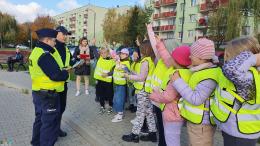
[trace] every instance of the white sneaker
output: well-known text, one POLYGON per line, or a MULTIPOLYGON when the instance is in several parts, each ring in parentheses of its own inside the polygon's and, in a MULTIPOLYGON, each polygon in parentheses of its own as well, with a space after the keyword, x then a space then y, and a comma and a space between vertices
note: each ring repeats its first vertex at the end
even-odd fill
POLYGON ((118 114, 114 117, 115 118, 111 120, 111 122, 116 123, 117 122, 121 122, 123 118, 123 115, 122 114, 118 114))
POLYGON ((75 96, 79 96, 80 95, 80 91, 77 91, 75 95, 75 96))
POLYGON ((137 120, 137 118, 135 118, 130 121, 134 126, 136 124, 137 120))
POLYGON ((85 94, 88 95, 89 95, 89 91, 87 90, 85 90, 85 94))

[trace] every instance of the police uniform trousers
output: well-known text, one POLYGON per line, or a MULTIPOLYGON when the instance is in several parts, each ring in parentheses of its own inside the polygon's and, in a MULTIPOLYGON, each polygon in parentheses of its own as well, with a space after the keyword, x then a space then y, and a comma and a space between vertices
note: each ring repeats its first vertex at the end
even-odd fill
POLYGON ((32 92, 34 107, 35 105, 35 120, 33 126, 33 132, 31 144, 34 146, 54 146, 54 145, 57 140, 59 127, 58 126, 58 118, 60 114, 60 101, 59 94, 57 93, 52 93, 45 91, 34 91, 32 92))
POLYGON ((59 93, 60 97, 60 109, 59 122, 58 125, 60 131, 61 128, 60 127, 62 118, 62 114, 64 113, 66 107, 67 95, 68 87, 67 86, 67 82, 65 82, 64 89, 64 91, 59 93))

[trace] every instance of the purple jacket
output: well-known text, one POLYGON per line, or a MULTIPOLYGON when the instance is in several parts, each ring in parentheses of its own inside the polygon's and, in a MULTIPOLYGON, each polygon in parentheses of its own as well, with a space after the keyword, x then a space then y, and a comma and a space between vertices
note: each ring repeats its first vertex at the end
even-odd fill
MULTIPOLYGON (((249 70, 250 67, 255 66, 256 62, 256 58, 255 55, 248 51, 243 51, 245 52, 242 52, 237 56, 230 60, 224 63, 223 67, 223 71, 224 75, 236 85, 237 91, 239 95, 245 99, 251 98, 249 97, 251 96, 256 96, 255 89, 254 81, 252 73, 249 70)), ((238 131, 237 126, 237 121, 236 117, 232 112, 227 122, 223 123, 220 122, 215 119, 216 124, 218 125, 220 129, 226 133, 235 137, 251 139, 256 139, 260 137, 260 133, 256 134, 246 135, 247 134, 242 134, 238 131)), ((235 103, 235 108, 239 108, 239 104, 235 103)))
MULTIPOLYGON (((183 98, 190 103, 194 105, 200 105, 204 103, 205 103, 205 107, 209 108, 209 100, 207 99, 215 89, 217 85, 218 84, 214 81, 210 79, 205 80, 200 82, 195 88, 193 91, 189 86, 182 78, 178 79, 173 83, 173 85, 177 91, 178 91, 182 98, 183 98)), ((203 124, 207 125, 210 124, 210 120, 209 113, 208 111, 205 111, 202 123, 203 124)))

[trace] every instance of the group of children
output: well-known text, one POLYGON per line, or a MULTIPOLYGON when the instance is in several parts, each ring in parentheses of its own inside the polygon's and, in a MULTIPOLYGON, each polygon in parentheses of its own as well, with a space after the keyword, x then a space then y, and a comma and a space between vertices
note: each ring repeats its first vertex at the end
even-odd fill
POLYGON ((260 78, 259 74, 260 60, 260 46, 258 41, 254 37, 248 36, 238 38, 229 42, 225 50, 225 62, 222 68, 218 65, 218 59, 215 53, 214 42, 205 38, 199 39, 190 46, 180 46, 176 48, 170 53, 161 40, 154 35, 151 23, 147 27, 149 39, 140 43, 140 53, 134 52, 131 65, 129 59, 129 52, 126 48, 119 51, 119 58, 111 56, 109 50, 105 48, 100 48, 100 57, 97 63, 93 78, 97 79, 96 93, 100 100, 100 113, 106 112, 105 107, 105 100, 109 100, 108 114, 113 111, 117 113, 112 120, 112 122, 118 122, 122 121, 125 101, 126 97, 127 83, 131 82, 135 90, 137 106, 136 116, 131 133, 121 136, 123 140, 129 142, 139 142, 139 140, 157 142, 157 130, 159 135, 159 145, 176 146, 180 146, 181 127, 186 123, 187 127, 189 141, 191 146, 213 146, 214 134, 217 126, 221 129, 224 142, 224 146, 255 146, 260 135, 260 78), (149 130, 149 134, 138 136, 145 120, 149 130), (155 117, 153 110, 157 111, 155 117))

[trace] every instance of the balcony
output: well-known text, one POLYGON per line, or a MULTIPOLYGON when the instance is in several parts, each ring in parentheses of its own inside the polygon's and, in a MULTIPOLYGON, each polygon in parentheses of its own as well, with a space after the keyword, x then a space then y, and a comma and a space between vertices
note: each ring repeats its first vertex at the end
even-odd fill
POLYGON ((206 12, 216 9, 221 5, 223 5, 227 4, 229 0, 216 0, 212 2, 208 0, 206 2, 200 5, 200 12, 206 12))
POLYGON ((177 3, 176 0, 161 0, 161 6, 163 6, 172 5, 177 3))
POLYGON ((164 25, 162 26, 157 26, 153 27, 153 30, 156 32, 160 32, 158 31, 163 32, 171 31, 175 30, 176 26, 175 28, 175 25, 164 25))
POLYGON ((159 8, 160 6, 160 1, 155 1, 154 6, 155 8, 159 8))
POLYGON ((76 17, 70 17, 70 21, 76 21, 76 17))
POLYGON ((176 17, 176 12, 175 11, 171 11, 169 12, 165 12, 158 14, 154 14, 153 18, 154 20, 158 19, 162 19, 176 17))

